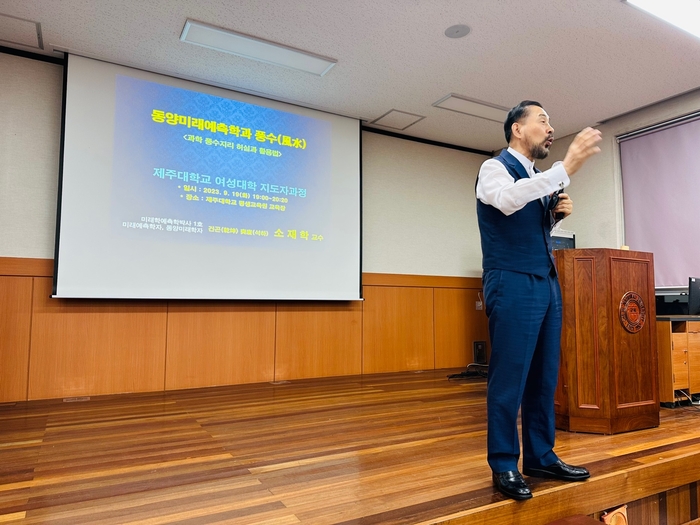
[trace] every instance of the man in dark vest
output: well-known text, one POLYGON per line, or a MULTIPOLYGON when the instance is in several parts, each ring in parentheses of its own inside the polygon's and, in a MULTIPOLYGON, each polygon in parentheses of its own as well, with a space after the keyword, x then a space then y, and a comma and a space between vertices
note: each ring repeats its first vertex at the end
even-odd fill
POLYGON ((601 138, 599 130, 586 128, 575 137, 563 160, 544 173, 534 168, 534 160, 545 158, 554 139, 547 112, 536 101, 523 101, 509 112, 504 128, 508 148, 481 166, 476 186, 477 210, 483 256, 483 289, 491 343, 487 393, 488 427, 488 462, 492 470, 494 486, 508 497, 518 500, 532 498, 530 490, 518 469, 520 446, 517 425, 518 412, 521 408, 523 456, 523 473, 529 476, 546 477, 569 481, 580 481, 589 478, 586 468, 568 465, 559 459, 553 450, 555 438, 554 395, 558 377, 562 315, 561 295, 552 253, 550 231, 556 222, 572 213, 572 201, 562 190, 569 185, 570 178, 590 156, 601 150, 597 145, 601 138))

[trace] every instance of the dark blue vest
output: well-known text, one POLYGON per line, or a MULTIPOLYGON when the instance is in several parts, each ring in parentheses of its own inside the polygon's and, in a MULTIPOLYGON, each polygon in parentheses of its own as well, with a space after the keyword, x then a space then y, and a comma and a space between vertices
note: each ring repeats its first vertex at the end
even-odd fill
MULTIPOLYGON (((480 231, 483 257, 483 270, 499 269, 531 274, 546 277, 554 267, 550 233, 552 225, 551 214, 539 199, 530 202, 523 208, 508 216, 492 206, 483 203, 477 199, 477 214, 480 231)), ((504 149, 496 159, 502 163, 510 175, 516 180, 529 177, 527 171, 514 156, 504 149)))

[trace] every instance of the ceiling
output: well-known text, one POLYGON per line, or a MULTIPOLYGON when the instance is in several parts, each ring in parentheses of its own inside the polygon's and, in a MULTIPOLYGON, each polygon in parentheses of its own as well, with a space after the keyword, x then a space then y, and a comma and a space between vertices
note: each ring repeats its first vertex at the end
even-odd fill
POLYGON ((90 57, 212 84, 357 118, 369 123, 393 109, 426 117, 399 133, 490 152, 504 146, 502 124, 431 106, 450 93, 510 108, 526 97, 540 101, 549 112, 557 137, 568 135, 584 127, 700 87, 700 40, 637 10, 619 0, 87 0, 0 0, 0 13, 40 23, 44 50, 9 42, 0 16, 0 45, 57 56, 54 47, 90 57), (181 42, 179 37, 188 18, 336 59, 338 63, 323 77, 250 60, 181 42), (455 24, 467 24, 472 31, 461 39, 446 38, 444 30, 455 24))

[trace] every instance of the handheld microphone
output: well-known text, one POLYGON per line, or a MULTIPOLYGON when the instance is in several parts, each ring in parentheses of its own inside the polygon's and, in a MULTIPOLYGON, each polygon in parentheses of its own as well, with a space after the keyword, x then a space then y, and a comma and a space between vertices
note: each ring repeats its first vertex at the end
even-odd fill
MULTIPOLYGON (((559 201, 559 195, 565 190, 562 188, 553 194, 549 201, 548 210, 552 212, 557 205, 559 201)), ((564 219, 564 212, 558 212, 554 213, 554 217, 555 221, 559 221, 564 219)))

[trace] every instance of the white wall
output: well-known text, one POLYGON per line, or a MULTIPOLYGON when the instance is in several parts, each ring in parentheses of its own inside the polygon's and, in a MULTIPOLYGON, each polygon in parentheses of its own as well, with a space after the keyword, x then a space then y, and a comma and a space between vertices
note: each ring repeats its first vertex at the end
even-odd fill
POLYGON ((481 250, 476 214, 474 186, 480 165, 488 157, 368 132, 363 133, 363 272, 456 276, 481 276, 481 250))
POLYGON ((0 112, 3 124, 0 129, 0 257, 53 258, 54 247, 61 118, 63 67, 53 64, 0 53, 0 112))

